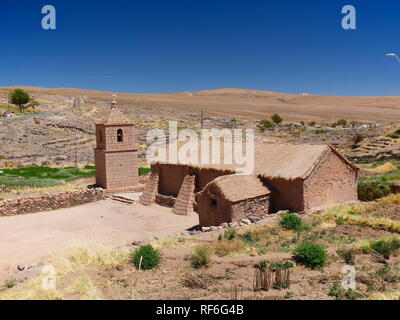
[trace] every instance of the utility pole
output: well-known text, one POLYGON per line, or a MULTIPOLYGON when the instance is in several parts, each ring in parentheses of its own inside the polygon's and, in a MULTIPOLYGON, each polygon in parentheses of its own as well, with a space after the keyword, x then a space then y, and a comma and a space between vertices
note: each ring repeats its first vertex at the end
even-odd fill
POLYGON ((75 133, 75 156, 74 154, 75 158, 75 168, 78 168, 78 163, 77 148, 77 136, 75 133))

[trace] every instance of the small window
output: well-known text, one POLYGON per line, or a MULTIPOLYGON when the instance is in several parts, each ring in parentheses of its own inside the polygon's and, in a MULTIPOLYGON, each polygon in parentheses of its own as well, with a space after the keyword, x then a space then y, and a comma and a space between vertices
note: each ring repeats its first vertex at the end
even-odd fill
POLYGON ((123 131, 122 129, 118 129, 117 132, 117 141, 119 142, 123 142, 123 131))
POLYGON ((211 207, 217 207, 217 200, 215 199, 211 199, 211 207))

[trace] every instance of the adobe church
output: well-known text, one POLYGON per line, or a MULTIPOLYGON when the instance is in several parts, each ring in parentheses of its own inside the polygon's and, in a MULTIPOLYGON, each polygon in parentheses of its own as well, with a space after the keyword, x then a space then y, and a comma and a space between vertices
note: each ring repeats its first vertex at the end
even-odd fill
POLYGON ((134 124, 129 121, 122 113, 119 109, 114 98, 112 102, 110 111, 107 117, 100 122, 96 124, 96 147, 94 150, 94 154, 96 170, 96 185, 108 190, 123 190, 138 185, 137 149, 135 147, 135 143, 134 124))

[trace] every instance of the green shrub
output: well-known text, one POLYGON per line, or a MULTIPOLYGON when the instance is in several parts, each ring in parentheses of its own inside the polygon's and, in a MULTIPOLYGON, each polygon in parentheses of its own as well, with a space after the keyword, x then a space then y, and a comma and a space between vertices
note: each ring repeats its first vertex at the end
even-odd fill
POLYGON ((348 300, 354 300, 362 296, 361 295, 361 294, 355 291, 350 288, 346 291, 337 283, 339 282, 334 282, 332 285, 328 294, 328 295, 336 299, 334 300, 341 300, 345 298, 348 300))
POLYGON ((254 235, 251 231, 249 231, 244 234, 240 236, 243 241, 249 244, 251 244, 257 242, 259 239, 255 236, 254 235))
POLYGON ((320 245, 308 242, 305 242, 297 247, 294 252, 294 256, 297 261, 302 264, 312 269, 320 268, 324 267, 327 261, 328 256, 326 251, 324 247, 320 245))
POLYGON ((386 135, 389 137, 393 139, 397 139, 400 138, 400 128, 398 128, 398 129, 386 135))
POLYGON ((346 291, 345 296, 348 300, 355 300, 363 295, 359 294, 361 293, 355 291, 350 288, 346 291))
POLYGON ((347 125, 347 121, 345 119, 341 119, 337 121, 336 124, 338 126, 346 126, 347 125))
POLYGON ((236 238, 237 236, 237 230, 233 228, 228 228, 223 234, 219 236, 219 240, 232 240, 236 238))
POLYGON ((335 221, 337 225, 342 225, 346 224, 346 219, 342 216, 338 216, 335 221))
POLYGON ((295 214, 290 213, 286 213, 280 218, 279 223, 282 227, 288 230, 301 231, 306 230, 307 226, 299 216, 295 214))
POLYGON ((391 193, 391 189, 390 185, 387 181, 379 180, 360 180, 358 183, 358 188, 357 188, 359 200, 364 201, 372 201, 376 199, 384 197, 390 194, 391 193))
POLYGON ((311 121, 307 124, 310 126, 314 127, 316 125, 316 121, 311 121))
POLYGON ((191 261, 191 265, 195 268, 207 267, 209 264, 211 260, 212 251, 210 247, 206 245, 202 245, 195 248, 194 252, 192 254, 189 259, 191 261))
POLYGON ((362 135, 358 133, 354 136, 353 135, 352 142, 353 143, 352 147, 355 148, 357 147, 359 143, 363 141, 365 137, 362 135))
POLYGON ((277 114, 273 114, 271 117, 271 119, 274 123, 279 124, 284 120, 277 114))
POLYGON ((267 120, 261 120, 259 125, 261 128, 262 129, 270 129, 274 127, 273 123, 271 121, 267 120))
POLYGON ((332 285, 328 294, 328 296, 330 296, 336 299, 337 300, 342 299, 340 298, 344 295, 344 291, 338 283, 338 282, 335 281, 332 285))
POLYGON ((144 270, 152 269, 158 266, 161 260, 161 254, 159 250, 153 248, 152 245, 148 244, 149 245, 143 245, 134 251, 131 255, 131 261, 135 266, 137 269, 144 270))
POLYGON ((386 259, 389 259, 391 255, 393 255, 397 254, 398 250, 400 247, 400 240, 393 238, 395 239, 381 240, 374 241, 370 243, 370 247, 372 251, 381 255, 386 259))
POLYGON ((262 260, 262 262, 261 260, 257 266, 256 264, 256 268, 262 271, 266 271, 268 268, 268 262, 264 260, 262 260))
POLYGON ((316 134, 327 134, 328 131, 324 129, 316 129, 318 130, 314 130, 313 133, 316 134))

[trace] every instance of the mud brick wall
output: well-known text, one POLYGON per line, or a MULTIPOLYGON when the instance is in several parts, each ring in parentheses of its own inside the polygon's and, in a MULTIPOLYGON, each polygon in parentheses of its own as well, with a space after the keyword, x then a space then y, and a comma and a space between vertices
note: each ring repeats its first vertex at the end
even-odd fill
POLYGON ((184 179, 181 187, 176 201, 173 209, 173 213, 180 215, 186 215, 192 212, 193 212, 194 193, 195 187, 195 175, 187 175, 184 179))
POLYGON ((71 207, 104 199, 103 193, 101 189, 86 189, 88 190, 62 192, 54 194, 48 194, 36 196, 22 197, 0 201, 0 216, 8 216, 32 213, 57 209, 71 207))
POLYGON ((139 202, 144 205, 149 205, 156 202, 156 197, 158 193, 159 175, 159 171, 157 167, 152 167, 152 172, 149 179, 148 180, 146 186, 140 199, 139 202))

